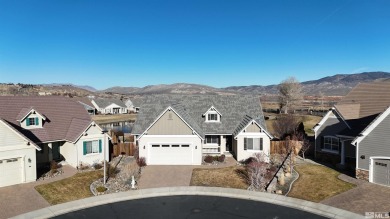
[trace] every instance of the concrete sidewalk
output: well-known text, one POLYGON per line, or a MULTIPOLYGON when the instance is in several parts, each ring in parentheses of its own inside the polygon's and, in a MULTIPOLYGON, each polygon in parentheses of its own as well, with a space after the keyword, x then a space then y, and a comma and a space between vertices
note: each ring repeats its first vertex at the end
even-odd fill
POLYGON ((77 173, 77 170, 70 166, 66 165, 62 167, 64 172, 63 174, 57 177, 40 181, 4 187, 0 188, 0 219, 4 219, 35 210, 50 206, 50 205, 34 188, 35 186, 49 183, 63 179, 72 176, 77 173))

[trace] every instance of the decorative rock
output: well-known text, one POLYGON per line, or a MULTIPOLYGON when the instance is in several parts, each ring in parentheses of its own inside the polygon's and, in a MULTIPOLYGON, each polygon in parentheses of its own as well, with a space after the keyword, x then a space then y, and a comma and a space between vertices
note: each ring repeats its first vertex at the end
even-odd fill
POLYGON ((278 178, 278 182, 280 186, 281 184, 283 186, 285 183, 284 174, 283 173, 279 175, 281 176, 278 178))
POLYGON ((287 176, 287 178, 291 177, 291 173, 289 172, 288 172, 284 174, 286 178, 287 176))
POLYGON ((282 190, 276 190, 276 192, 274 193, 281 195, 282 194, 282 190))

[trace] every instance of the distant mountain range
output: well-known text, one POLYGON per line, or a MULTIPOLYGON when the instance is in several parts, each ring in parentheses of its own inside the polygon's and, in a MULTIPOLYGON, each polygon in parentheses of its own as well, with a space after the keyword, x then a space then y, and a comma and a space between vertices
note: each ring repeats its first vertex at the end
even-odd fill
MULTIPOLYGON (((142 88, 134 87, 113 87, 103 90, 98 90, 88 85, 60 84, 62 83, 34 85, 12 84, 0 83, 0 95, 41 95, 41 93, 46 93, 60 95, 66 95, 79 96, 94 95, 104 97, 109 97, 125 95, 137 95, 160 94, 222 94, 226 95, 243 94, 274 95, 278 94, 278 85, 272 85, 264 86, 260 85, 242 86, 234 86, 223 88, 217 88, 205 85, 181 83, 171 84, 150 85, 142 88)), ((390 73, 386 72, 366 72, 354 74, 339 74, 332 76, 326 77, 316 80, 301 82, 305 95, 318 95, 320 91, 327 96, 344 96, 355 86, 359 83, 386 80, 390 80, 390 73)))
MULTIPOLYGON (((264 86, 260 85, 242 86, 234 86, 223 88, 216 88, 209 86, 194 84, 178 83, 167 85, 163 84, 159 85, 150 85, 142 88, 132 87, 112 87, 98 92, 105 92, 129 95, 160 94, 234 94, 241 93, 264 94, 278 94, 278 85, 272 85, 264 86)), ((344 96, 355 86, 359 83, 390 79, 390 73, 386 72, 362 72, 364 73, 350 74, 339 74, 322 78, 321 79, 302 82, 303 90, 306 95, 316 95, 320 92, 328 96, 344 96)))

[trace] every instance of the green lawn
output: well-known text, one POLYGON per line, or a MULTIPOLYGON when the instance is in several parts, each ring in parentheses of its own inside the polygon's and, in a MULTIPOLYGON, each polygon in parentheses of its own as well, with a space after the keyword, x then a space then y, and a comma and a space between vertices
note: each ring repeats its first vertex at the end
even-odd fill
POLYGON ((68 202, 93 196, 93 195, 90 191, 90 184, 94 181, 98 179, 103 177, 103 173, 101 169, 96 171, 93 171, 81 173, 78 173, 71 177, 65 179, 50 183, 37 186, 34 188, 52 205, 68 202))
POLYGON ((294 183, 291 191, 287 196, 315 202, 319 202, 325 199, 344 192, 351 189, 356 186, 354 184, 348 183, 338 179, 339 172, 329 168, 323 166, 311 164, 303 164, 295 167, 300 176, 296 182, 294 183))

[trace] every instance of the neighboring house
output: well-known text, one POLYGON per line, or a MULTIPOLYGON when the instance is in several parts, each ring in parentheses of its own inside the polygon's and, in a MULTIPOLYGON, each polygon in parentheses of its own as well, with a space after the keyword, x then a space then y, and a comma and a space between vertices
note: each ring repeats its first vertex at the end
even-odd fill
POLYGON ((93 105, 90 99, 86 98, 78 97, 75 97, 71 98, 71 99, 81 104, 87 112, 91 115, 95 115, 96 113, 96 109, 93 105))
MULTIPOLYGON (((89 164, 96 162, 100 162, 104 160, 103 152, 106 144, 108 146, 108 135, 102 133, 102 129, 92 121, 90 117, 81 104, 74 101, 69 98, 56 96, 38 96, 34 97, 22 96, 9 97, 2 96, 0 102, 0 187, 10 185, 27 182, 35 181, 37 177, 37 168, 47 166, 52 160, 59 161, 64 161, 71 166, 76 167, 82 163, 89 164)), ((108 159, 108 152, 105 157, 108 159)))
POLYGON ((354 168, 356 173, 356 177, 360 179, 364 179, 374 183, 390 186, 390 141, 387 135, 390 134, 390 110, 388 107, 390 104, 390 82, 375 82, 371 83, 363 83, 358 85, 346 96, 332 108, 314 128, 315 134, 315 156, 319 159, 332 159, 344 166, 348 166, 354 168))
POLYGON ((125 104, 127 108, 128 112, 138 113, 140 109, 140 106, 142 102, 142 99, 140 98, 135 98, 131 99, 127 99, 125 102, 125 104))
POLYGON ((117 99, 108 99, 98 98, 100 99, 95 99, 91 100, 92 103, 99 113, 104 114, 123 114, 127 113, 127 107, 121 100, 117 99))
POLYGON ((147 165, 201 165, 203 155, 208 155, 233 154, 237 160, 243 160, 249 158, 255 153, 263 152, 269 156, 271 135, 267 132, 259 98, 254 96, 238 96, 200 95, 178 96, 158 95, 144 98, 132 132, 136 136, 135 140, 139 148, 139 156, 146 158, 147 165))

